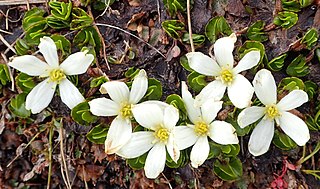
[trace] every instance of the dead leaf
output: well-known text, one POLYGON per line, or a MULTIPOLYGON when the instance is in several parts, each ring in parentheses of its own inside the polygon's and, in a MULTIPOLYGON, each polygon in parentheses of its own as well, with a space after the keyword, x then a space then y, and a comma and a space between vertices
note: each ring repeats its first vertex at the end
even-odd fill
POLYGON ((134 14, 131 18, 127 24, 127 28, 132 31, 136 31, 140 21, 145 14, 145 12, 139 12, 141 13, 134 14))
POLYGON ((140 4, 140 0, 128 0, 130 6, 138 7, 140 4))
POLYGON ((108 155, 105 153, 104 149, 104 145, 93 144, 91 148, 91 152, 93 152, 95 158, 94 162, 98 161, 97 160, 101 163, 103 159, 104 160, 108 155))
POLYGON ((94 182, 96 182, 99 177, 104 173, 105 169, 105 167, 104 166, 90 165, 79 165, 77 169, 78 176, 82 181, 86 181, 87 182, 91 180, 94 182))

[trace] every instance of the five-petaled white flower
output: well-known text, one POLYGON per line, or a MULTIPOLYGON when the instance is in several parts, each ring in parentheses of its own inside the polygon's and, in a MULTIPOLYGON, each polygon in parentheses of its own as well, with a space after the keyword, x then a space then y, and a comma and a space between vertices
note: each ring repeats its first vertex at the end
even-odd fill
POLYGON ((116 81, 112 81, 104 83, 100 88, 100 92, 104 94, 108 93, 111 99, 103 98, 94 99, 89 102, 90 110, 94 115, 101 116, 117 116, 111 123, 105 143, 105 152, 108 154, 112 154, 117 152, 122 146, 128 142, 131 137, 132 131, 131 121, 132 117, 132 107, 140 101, 145 94, 148 88, 148 81, 145 70, 140 70, 140 71, 133 81, 131 90, 130 92, 128 86, 124 82, 116 81))
POLYGON ((180 153, 175 144, 174 139, 176 124, 179 118, 179 113, 177 109, 171 105, 163 105, 162 107, 157 104, 151 103, 142 103, 132 108, 133 115, 137 122, 142 126, 151 130, 147 131, 134 132, 129 142, 121 148, 118 152, 119 155, 125 158, 135 158, 144 154, 149 151, 146 160, 144 168, 145 169, 146 177, 151 178, 155 178, 164 170, 166 159, 166 149, 171 158, 176 162, 179 159, 180 153))
POLYGON ((234 44, 237 39, 235 34, 232 34, 228 37, 224 37, 217 40, 214 45, 214 50, 215 60, 206 55, 200 52, 191 52, 186 54, 190 67, 197 72, 207 76, 214 76, 215 80, 211 82, 205 87, 204 87, 200 93, 196 98, 196 102, 198 105, 202 103, 207 99, 214 98, 217 100, 221 100, 225 92, 226 88, 228 88, 228 96, 231 101, 236 107, 241 108, 245 108, 250 104, 252 96, 254 91, 252 86, 248 80, 244 76, 238 73, 247 70, 257 65, 260 59, 260 51, 250 51, 241 59, 236 67, 233 67, 234 63, 233 54, 234 44))
POLYGON ((84 98, 77 88, 65 77, 68 75, 77 75, 85 73, 91 63, 94 59, 94 56, 85 52, 78 52, 73 54, 68 57, 59 65, 59 60, 55 43, 50 37, 44 37, 40 39, 39 50, 43 55, 46 62, 44 62, 36 57, 31 55, 26 55, 15 57, 10 61, 9 66, 10 66, 18 70, 31 76, 48 77, 33 88, 26 98, 26 109, 30 110, 34 114, 38 113, 48 106, 52 99, 57 85, 59 85, 60 96, 62 101, 71 109, 84 100, 84 98))
POLYGON ((274 122, 292 139, 300 146, 304 146, 310 137, 309 131, 307 126, 303 120, 291 113, 289 111, 300 106, 304 103, 308 101, 308 97, 307 93, 301 90, 294 90, 284 97, 277 103, 277 89, 275 81, 270 71, 262 68, 256 75, 253 81, 254 90, 258 98, 265 106, 263 107, 252 106, 245 109, 238 115, 238 123, 241 128, 243 128, 255 122, 261 118, 261 120, 254 129, 250 137, 249 144, 249 152, 255 156, 262 155, 268 151, 271 142, 274 134, 274 122))
POLYGON ((186 86, 185 82, 182 82, 182 98, 185 104, 187 111, 188 116, 190 120, 193 124, 185 126, 179 126, 175 128, 175 136, 176 140, 175 140, 179 150, 185 149, 193 145, 190 157, 191 162, 192 166, 196 168, 204 163, 207 158, 209 154, 210 149, 208 141, 209 136, 214 142, 225 145, 228 144, 236 144, 239 142, 233 126, 225 121, 221 121, 213 120, 216 118, 217 114, 222 107, 222 101, 215 101, 215 99, 210 99, 206 101, 199 107, 194 107, 194 99, 186 86))

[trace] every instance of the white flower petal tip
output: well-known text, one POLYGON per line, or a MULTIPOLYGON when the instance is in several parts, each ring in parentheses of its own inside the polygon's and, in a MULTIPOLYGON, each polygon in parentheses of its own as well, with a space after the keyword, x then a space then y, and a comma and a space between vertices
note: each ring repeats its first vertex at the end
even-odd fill
POLYGON ((260 51, 250 51, 240 60, 238 64, 233 70, 235 73, 239 73, 243 71, 248 70, 252 68, 258 64, 260 60, 260 51))
POLYGON ((65 104, 71 109, 75 107, 77 105, 85 100, 81 93, 80 92, 68 79, 63 79, 59 85, 60 96, 62 101, 65 104))
POLYGON ((45 36, 41 38, 40 39, 40 43, 38 47, 40 52, 41 52, 44 57, 46 61, 50 66, 55 68, 59 67, 59 60, 57 52, 57 48, 54 41, 49 37, 45 36))
POLYGON ((264 115, 265 111, 265 108, 263 107, 251 106, 253 107, 249 107, 243 110, 238 116, 237 122, 240 127, 243 128, 255 122, 260 119, 264 115))
POLYGON ((100 116, 114 116, 118 114, 120 110, 120 106, 118 104, 111 100, 106 98, 96 98, 98 99, 94 99, 88 102, 89 103, 90 111, 93 115, 100 116))
POLYGON ((192 148, 190 156, 191 163, 192 167, 197 168, 203 164, 207 158, 209 154, 210 150, 210 148, 207 137, 199 137, 197 141, 193 147, 192 148))
POLYGON ((217 63, 213 59, 206 55, 200 52, 190 52, 186 54, 186 56, 188 60, 189 65, 192 69, 201 74, 203 74, 209 76, 217 76, 221 70, 221 69, 217 63))
POLYGON ((50 66, 36 57, 31 55, 24 55, 22 56, 18 56, 10 59, 10 61, 8 64, 9 66, 18 70, 31 76, 40 76, 45 75, 46 71, 49 67, 50 66))
POLYGON ((228 87, 228 95, 230 99, 234 106, 241 109, 247 107, 251 104, 251 100, 254 92, 254 89, 250 83, 243 75, 239 74, 237 74, 234 80, 233 84, 228 87))
POLYGON ((134 79, 132 85, 130 92, 129 98, 129 102, 132 104, 137 104, 143 97, 146 93, 148 89, 148 80, 147 75, 145 71, 146 70, 140 70, 139 72, 134 79))
POLYGON ((229 37, 229 39, 230 37, 234 44, 237 40, 237 37, 235 33, 232 33, 229 37))
POLYGON ((253 85, 255 93, 260 101, 265 105, 271 105, 276 103, 277 101, 277 89, 275 81, 273 76, 270 71, 265 69, 260 69, 256 74, 253 80, 253 85))
POLYGON ((298 107, 307 102, 308 100, 308 95, 305 91, 301 90, 294 90, 290 92, 290 93, 280 100, 278 104, 277 104, 280 110, 284 111, 288 111, 298 107))
POLYGON ((77 75, 85 73, 91 64, 94 59, 94 55, 83 52, 78 52, 73 54, 72 54, 65 59, 61 64, 60 67, 65 71, 63 72, 67 75, 77 75))

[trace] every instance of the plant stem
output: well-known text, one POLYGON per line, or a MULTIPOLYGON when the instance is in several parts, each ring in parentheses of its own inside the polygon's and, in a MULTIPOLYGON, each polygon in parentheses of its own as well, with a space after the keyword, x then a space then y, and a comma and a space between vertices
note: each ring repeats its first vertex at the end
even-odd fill
POLYGON ((53 130, 53 126, 51 126, 49 130, 49 146, 48 150, 49 158, 48 156, 49 163, 48 178, 47 185, 47 189, 51 188, 50 187, 51 180, 52 170, 52 146, 53 130))
POLYGON ((192 52, 195 52, 194 45, 192 37, 192 28, 191 23, 190 8, 190 0, 187 0, 187 13, 188 27, 189 37, 191 49, 192 52))

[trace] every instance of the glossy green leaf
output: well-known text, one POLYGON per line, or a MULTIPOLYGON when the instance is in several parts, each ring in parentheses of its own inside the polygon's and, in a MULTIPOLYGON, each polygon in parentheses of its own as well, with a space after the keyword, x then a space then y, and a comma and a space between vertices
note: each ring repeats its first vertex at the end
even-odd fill
POLYGON ((159 100, 161 98, 162 94, 162 86, 160 82, 161 81, 157 81, 159 80, 153 78, 149 78, 148 81, 148 88, 145 96, 144 97, 145 100, 159 100))
POLYGON ((182 22, 178 20, 164 20, 166 21, 162 22, 162 27, 169 36, 175 39, 179 39, 182 34, 182 33, 185 29, 185 24, 182 22))
POLYGON ((105 76, 99 76, 101 77, 93 78, 90 83, 90 88, 98 87, 102 85, 104 83, 109 81, 109 79, 105 76))
POLYGON ((46 16, 46 21, 49 27, 53 28, 54 29, 59 29, 68 28, 70 27, 70 23, 68 21, 62 20, 59 19, 51 15, 47 17, 46 16))
POLYGON ((141 70, 134 67, 132 67, 130 68, 126 71, 124 75, 125 75, 125 77, 132 80, 133 78, 134 80, 134 78, 139 72, 141 70))
MULTIPOLYGON (((95 0, 91 3, 94 10, 102 11, 106 9, 108 7, 112 5, 116 0, 95 0)), ((89 0, 80 0, 83 1, 91 1, 89 0)))
POLYGON ((305 76, 309 74, 309 68, 306 64, 306 58, 302 55, 300 55, 294 59, 288 66, 286 70, 286 73, 290 76, 301 77, 305 76))
POLYGON ((70 24, 70 29, 73 30, 78 30, 89 26, 93 23, 93 19, 82 9, 78 8, 73 8, 72 11, 72 20, 70 24))
POLYGON ((187 154, 191 153, 187 150, 182 150, 181 152, 180 150, 180 155, 178 160, 177 163, 174 162, 168 153, 167 152, 166 159, 166 165, 170 168, 176 168, 183 167, 188 163, 189 159, 189 155, 187 154))
POLYGON ((293 149, 297 147, 297 144, 288 136, 286 134, 282 133, 277 130, 275 130, 275 135, 274 133, 273 141, 272 141, 274 145, 283 150, 289 150, 293 149))
POLYGON ((230 181, 239 179, 242 175, 243 173, 242 168, 242 164, 240 160, 236 157, 230 157, 232 158, 227 158, 223 160, 219 160, 217 159, 214 163, 214 173, 220 178, 226 181, 230 181))
POLYGON ((223 16, 219 16, 212 18, 207 24, 205 28, 205 34, 207 38, 208 38, 210 42, 215 42, 217 39, 219 35, 226 35, 228 36, 232 34, 232 30, 230 26, 227 22, 223 16))
POLYGON ((257 21, 250 26, 247 31, 247 34, 246 34, 249 39, 252 40, 263 42, 268 40, 268 37, 263 30, 264 30, 265 22, 260 20, 257 21))
POLYGON ((25 40, 30 46, 37 45, 40 43, 40 38, 47 35, 45 31, 46 30, 48 26, 45 20, 41 21, 40 21, 30 27, 26 32, 26 34, 24 38, 25 40))
POLYGON ((260 42, 256 41, 246 41, 238 50, 240 57, 241 60, 245 55, 246 54, 251 51, 255 51, 259 50, 260 52, 260 60, 258 64, 253 68, 254 72, 256 72, 258 67, 259 67, 262 62, 266 62, 265 49, 264 45, 260 42))
POLYGON ((187 78, 188 83, 191 88, 196 92, 200 92, 207 84, 206 79, 205 81, 206 77, 206 76, 200 74, 194 71, 190 73, 187 78))
POLYGON ((297 23, 298 19, 298 15, 296 13, 287 11, 282 11, 284 12, 279 12, 277 16, 274 18, 273 23, 278 26, 280 26, 284 28, 288 29, 295 25, 297 23))
POLYGON ((20 75, 19 73, 15 79, 16 84, 23 92, 28 93, 34 88, 36 84, 35 83, 33 79, 34 78, 24 73, 20 73, 20 75))
POLYGON ((299 0, 300 5, 302 8, 306 7, 310 5, 315 1, 313 0, 299 0))
POLYGON ((287 11, 295 12, 299 12, 301 10, 301 6, 300 5, 299 0, 281 0, 283 9, 287 11))
POLYGON ((188 60, 186 56, 181 56, 180 58, 180 62, 181 66, 187 70, 187 71, 191 72, 195 71, 189 66, 188 60))
POLYGON ((7 85, 7 84, 10 80, 10 76, 9 71, 7 65, 3 64, 0 64, 0 81, 2 86, 7 85))
POLYGON ((185 12, 186 12, 187 5, 186 1, 182 0, 163 0, 163 3, 168 11, 171 17, 175 17, 175 16, 178 11, 185 12))
POLYGON ((313 29, 308 30, 301 40, 301 43, 306 44, 307 48, 311 49, 311 47, 312 47, 317 43, 318 39, 318 32, 315 28, 311 28, 313 29))
POLYGON ((284 65, 284 61, 287 56, 287 54, 283 54, 281 55, 277 57, 276 57, 269 62, 267 63, 267 67, 269 68, 273 71, 280 71, 284 65))
POLYGON ((238 125, 237 120, 238 119, 235 119, 230 116, 229 115, 225 121, 231 124, 236 130, 237 136, 244 136, 248 134, 251 130, 251 128, 252 127, 248 126, 244 128, 242 128, 238 125))
POLYGON ((87 47, 94 47, 97 52, 100 50, 101 46, 101 41, 99 36, 96 30, 92 27, 88 27, 84 29, 83 29, 79 32, 77 34, 74 38, 73 43, 75 45, 79 48, 81 49, 81 48, 86 46, 87 47))
POLYGON ((305 91, 307 92, 309 99, 309 100, 314 98, 318 90, 318 88, 317 84, 311 81, 306 81, 305 83, 304 81, 305 87, 305 91))
MULTIPOLYGON (((203 44, 205 41, 205 37, 204 35, 196 34, 192 34, 192 36, 193 42, 195 46, 199 46, 203 44)), ((182 37, 182 41, 187 44, 190 44, 189 33, 185 32, 187 33, 184 33, 182 37)))
POLYGON ((176 94, 173 94, 169 95, 166 99, 166 103, 170 104, 171 105, 172 105, 178 109, 180 113, 179 114, 180 118, 182 119, 186 119, 186 117, 187 113, 185 104, 180 96, 176 94))
POLYGON ((320 111, 318 111, 315 116, 307 115, 306 123, 309 129, 313 131, 320 131, 320 111))
POLYGON ((10 105, 9 103, 8 109, 15 115, 22 118, 26 118, 30 116, 31 114, 30 110, 27 110, 25 107, 25 102, 27 94, 26 93, 22 93, 17 95, 13 98, 11 98, 10 105))
POLYGON ((146 160, 147 156, 148 153, 146 153, 136 158, 128 159, 126 160, 128 161, 126 161, 129 166, 133 169, 138 170, 143 168, 146 160))
POLYGON ((104 144, 105 141, 107 136, 108 130, 109 128, 106 126, 102 124, 100 124, 94 127, 88 132, 86 136, 89 141, 96 144, 104 144))
POLYGON ((44 10, 37 7, 35 7, 25 13, 22 23, 22 28, 23 26, 24 31, 28 31, 29 29, 33 27, 33 25, 37 25, 39 21, 40 23, 46 19, 42 16, 44 16, 45 12, 44 10))
POLYGON ((287 78, 283 78, 280 82, 278 88, 281 90, 285 90, 290 91, 298 89, 303 90, 305 89, 305 86, 302 80, 296 77, 285 77, 287 78))
POLYGON ((70 17, 72 9, 72 3, 70 2, 68 3, 56 1, 52 1, 50 2, 49 3, 49 7, 51 8, 51 12, 52 16, 60 20, 66 21, 70 20, 70 17))
POLYGON ((65 57, 65 56, 70 54, 71 52, 71 45, 70 41, 63 36, 61 35, 55 34, 49 37, 51 37, 51 38, 55 43, 57 47, 57 49, 61 51, 63 56, 65 57))
POLYGON ((88 102, 83 102, 75 106, 71 111, 71 115, 74 121, 75 120, 78 124, 82 125, 86 125, 87 126, 91 124, 91 123, 95 123, 98 119, 98 117, 91 114, 90 109, 88 102))
POLYGON ((16 46, 14 46, 17 53, 17 55, 27 55, 29 51, 31 48, 26 41, 27 40, 22 39, 18 39, 15 45, 16 46))

